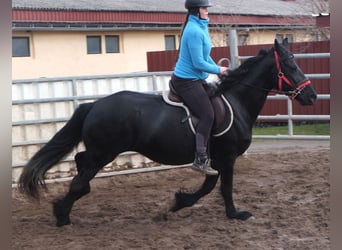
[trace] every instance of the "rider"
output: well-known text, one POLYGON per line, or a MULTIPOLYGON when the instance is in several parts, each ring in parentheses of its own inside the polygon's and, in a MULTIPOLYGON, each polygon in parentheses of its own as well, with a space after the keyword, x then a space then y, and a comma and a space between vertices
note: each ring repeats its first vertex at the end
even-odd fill
POLYGON ((211 168, 208 153, 208 143, 214 119, 214 112, 209 98, 204 88, 205 80, 209 75, 209 73, 216 74, 227 74, 228 67, 219 67, 213 60, 210 55, 212 44, 208 29, 209 20, 208 15, 208 7, 213 6, 208 0, 185 0, 185 7, 188 11, 181 35, 179 55, 171 80, 172 86, 190 110, 199 120, 198 124, 196 128, 195 139, 196 146, 195 157, 192 168, 200 171, 208 175, 217 175, 218 173, 215 169, 211 168))

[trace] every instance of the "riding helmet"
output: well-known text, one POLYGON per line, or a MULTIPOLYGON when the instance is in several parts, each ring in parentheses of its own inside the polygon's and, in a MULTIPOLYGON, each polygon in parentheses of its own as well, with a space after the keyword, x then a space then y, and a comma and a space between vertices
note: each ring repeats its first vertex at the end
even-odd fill
POLYGON ((209 0, 186 0, 185 3, 185 8, 188 9, 203 7, 209 7, 213 6, 210 2, 209 0))

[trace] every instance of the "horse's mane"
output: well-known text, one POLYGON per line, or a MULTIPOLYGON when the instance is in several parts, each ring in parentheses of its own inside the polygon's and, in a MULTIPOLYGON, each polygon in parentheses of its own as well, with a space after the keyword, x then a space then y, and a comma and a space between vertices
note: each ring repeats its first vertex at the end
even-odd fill
POLYGON ((229 71, 229 74, 221 79, 220 83, 216 91, 216 94, 220 94, 234 86, 235 84, 239 83, 242 78, 246 75, 253 66, 254 65, 260 61, 267 55, 268 51, 269 50, 261 49, 258 54, 258 55, 247 59, 237 68, 233 70, 229 71))

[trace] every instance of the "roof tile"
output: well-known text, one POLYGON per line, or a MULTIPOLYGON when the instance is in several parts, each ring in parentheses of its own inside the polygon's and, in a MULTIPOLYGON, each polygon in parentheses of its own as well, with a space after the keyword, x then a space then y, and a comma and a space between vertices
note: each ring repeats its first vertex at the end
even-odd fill
MULTIPOLYGON (((151 12, 185 12, 184 4, 184 0, 173 0, 171 1, 153 0, 96 0, 27 0, 12 0, 12 8, 17 9, 72 10, 111 11, 128 11, 151 12)), ((233 15, 242 15, 285 16, 311 16, 312 14, 323 13, 330 13, 328 0, 296 0, 292 1, 276 0, 212 0, 213 6, 210 10, 211 13, 215 13, 233 15)))

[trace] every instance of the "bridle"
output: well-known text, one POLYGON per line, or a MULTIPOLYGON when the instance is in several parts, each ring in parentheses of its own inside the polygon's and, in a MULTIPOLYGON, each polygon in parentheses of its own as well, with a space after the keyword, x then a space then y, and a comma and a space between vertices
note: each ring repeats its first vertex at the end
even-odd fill
POLYGON ((279 56, 276 50, 274 50, 274 54, 276 65, 278 72, 278 90, 279 92, 289 96, 291 100, 292 99, 295 99, 297 95, 299 95, 304 88, 308 85, 312 83, 311 82, 309 79, 307 79, 303 82, 297 85, 291 82, 282 71, 279 59, 279 56), (291 87, 293 87, 296 89, 289 91, 283 91, 283 85, 284 83, 291 87))

